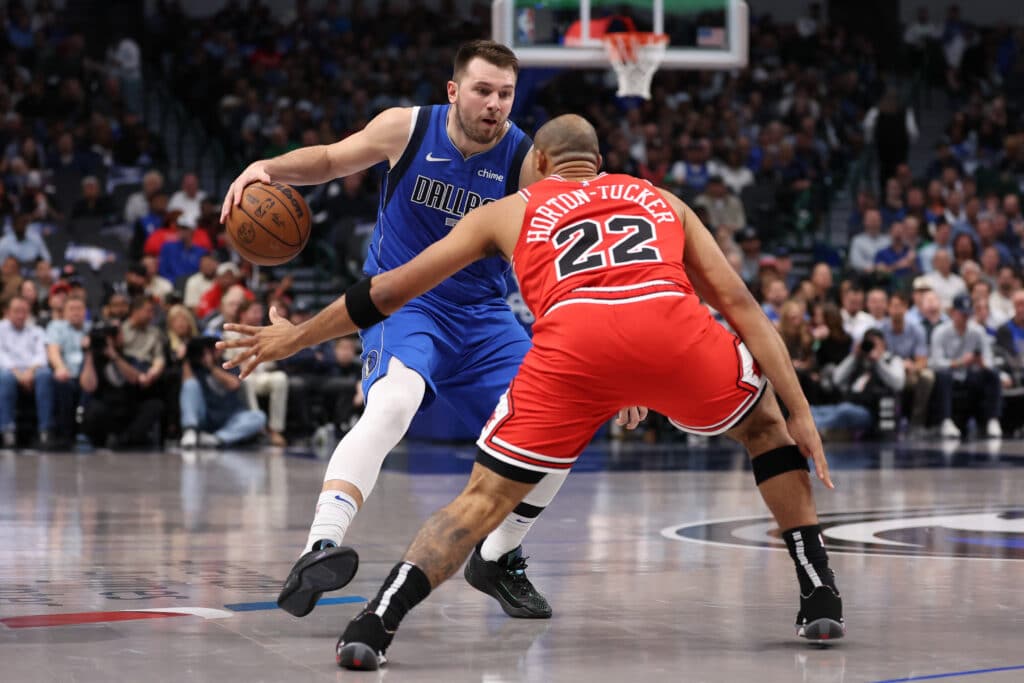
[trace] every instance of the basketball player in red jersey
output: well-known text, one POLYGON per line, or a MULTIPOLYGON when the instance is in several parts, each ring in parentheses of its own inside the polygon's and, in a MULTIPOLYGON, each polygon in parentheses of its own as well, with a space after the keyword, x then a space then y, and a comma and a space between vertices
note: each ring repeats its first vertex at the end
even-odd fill
POLYGON ((475 260, 499 252, 512 260, 525 300, 536 317, 533 346, 479 438, 478 458, 465 491, 427 521, 368 607, 351 622, 337 643, 337 663, 350 669, 377 669, 403 615, 458 569, 474 547, 546 474, 570 469, 597 429, 624 405, 645 405, 668 416, 680 429, 701 434, 727 434, 748 449, 757 486, 782 531, 801 582, 797 634, 817 642, 844 636, 842 605, 821 539, 806 460, 812 458, 818 479, 833 488, 819 435, 782 340, 696 215, 676 196, 632 176, 598 174, 601 162, 596 132, 586 120, 569 114, 553 120, 538 131, 528 166, 532 185, 516 194, 470 212, 446 237, 403 266, 357 284, 313 319, 296 327, 281 321, 263 328, 234 325, 231 329, 251 336, 221 345, 248 347, 229 365, 243 365, 243 377, 258 364, 374 323, 475 260), (700 302, 701 298, 723 313, 740 338, 716 323, 700 302), (789 420, 783 419, 775 394, 789 409, 789 420))

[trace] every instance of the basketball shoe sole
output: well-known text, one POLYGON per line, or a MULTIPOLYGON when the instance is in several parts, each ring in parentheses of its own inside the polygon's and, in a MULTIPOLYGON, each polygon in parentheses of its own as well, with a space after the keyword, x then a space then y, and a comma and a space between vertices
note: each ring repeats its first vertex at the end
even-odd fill
POLYGON ((312 611, 323 593, 340 589, 348 584, 354 577, 357 571, 359 562, 357 552, 350 547, 339 546, 308 552, 299 559, 293 567, 284 584, 277 600, 277 606, 296 617, 303 617, 312 611))

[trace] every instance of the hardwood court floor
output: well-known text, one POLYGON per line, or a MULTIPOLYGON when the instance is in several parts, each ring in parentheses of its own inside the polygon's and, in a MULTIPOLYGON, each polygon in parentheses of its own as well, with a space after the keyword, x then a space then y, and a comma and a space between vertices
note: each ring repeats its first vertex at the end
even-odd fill
POLYGON ((830 446, 837 491, 815 490, 845 605, 849 636, 827 648, 812 647, 792 635, 798 595, 792 564, 775 537, 743 456, 728 446, 601 446, 589 451, 529 537, 530 575, 556 610, 552 621, 515 621, 457 576, 408 616, 389 652, 391 663, 382 673, 352 673, 335 668, 332 647, 345 623, 375 591, 424 518, 460 491, 472 459, 473 449, 408 446, 391 457, 374 493, 346 539, 361 552, 361 570, 351 585, 301 620, 272 607, 278 588, 304 542, 325 462, 267 451, 178 453, 0 454, 0 682, 312 681, 640 682, 657 681, 855 682, 870 681, 951 680, 1024 681, 1024 443, 940 445, 936 442, 830 446))

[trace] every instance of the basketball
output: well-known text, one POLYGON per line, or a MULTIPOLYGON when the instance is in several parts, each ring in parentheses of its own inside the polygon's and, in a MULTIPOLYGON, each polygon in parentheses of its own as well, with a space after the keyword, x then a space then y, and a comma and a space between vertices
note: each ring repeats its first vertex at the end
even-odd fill
POLYGON ((257 265, 272 266, 288 262, 304 248, 310 235, 311 221, 308 207, 304 199, 293 187, 280 183, 253 182, 244 188, 240 205, 232 206, 225 225, 230 245, 245 259, 257 265))

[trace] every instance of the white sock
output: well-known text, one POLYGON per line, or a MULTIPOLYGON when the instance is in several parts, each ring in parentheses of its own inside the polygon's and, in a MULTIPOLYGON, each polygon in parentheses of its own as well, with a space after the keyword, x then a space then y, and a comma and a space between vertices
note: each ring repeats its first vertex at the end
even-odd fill
POLYGON ((487 561, 495 561, 510 551, 522 545, 523 539, 539 515, 550 503, 568 476, 568 472, 554 474, 547 474, 527 495, 523 500, 484 541, 481 547, 481 557, 487 561))
POLYGON ((329 490, 321 493, 318 499, 314 518, 303 554, 309 552, 317 541, 326 540, 333 542, 335 546, 340 546, 348 528, 358 511, 356 500, 347 493, 335 490, 329 490))
POLYGON ((494 562, 511 550, 521 545, 523 539, 536 520, 536 516, 532 517, 521 516, 513 512, 502 521, 498 527, 487 536, 481 547, 481 555, 484 560, 494 562))

